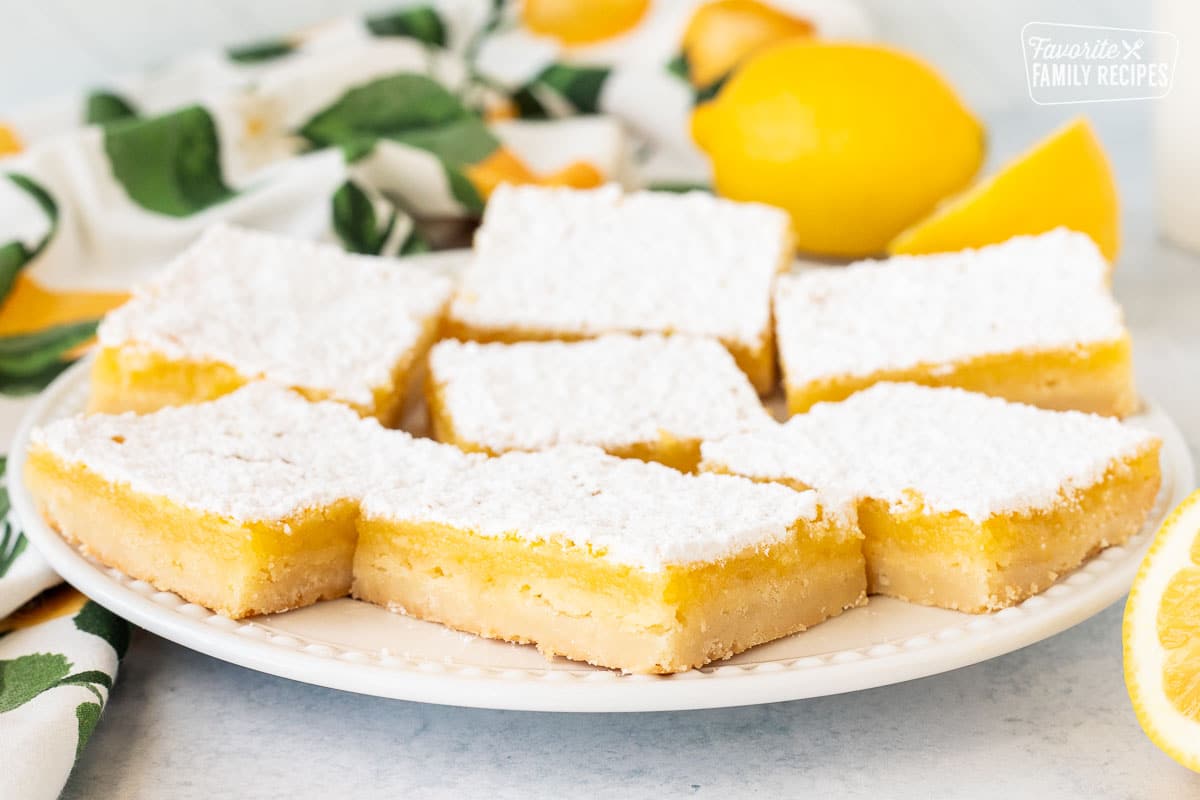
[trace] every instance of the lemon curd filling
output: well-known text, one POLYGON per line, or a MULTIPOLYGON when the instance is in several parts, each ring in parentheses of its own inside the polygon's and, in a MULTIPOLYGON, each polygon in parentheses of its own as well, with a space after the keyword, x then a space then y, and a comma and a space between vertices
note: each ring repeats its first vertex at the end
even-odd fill
POLYGON ((911 368, 883 370, 863 375, 842 375, 801 383, 784 380, 789 414, 803 413, 817 403, 843 400, 858 391, 879 382, 908 382, 931 386, 952 386, 1053 410, 1077 410, 1104 415, 1123 417, 1135 412, 1140 404, 1134 387, 1130 339, 1126 336, 1113 341, 1059 349, 986 355, 944 364, 922 364, 911 368))
POLYGON ((354 597, 482 636, 536 645, 541 652, 632 672, 655 673, 676 672, 724 658, 764 642, 800 631, 865 601, 861 545, 851 534, 838 539, 833 524, 797 522, 788 538, 770 547, 750 547, 718 562, 676 565, 655 572, 612 561, 587 547, 560 540, 531 541, 515 536, 490 537, 456 526, 365 517, 359 522, 359 543, 354 562, 354 597))
POLYGON ((245 522, 184 507, 164 497, 142 494, 125 485, 103 479, 83 465, 64 463, 42 448, 32 450, 27 461, 26 480, 46 521, 70 541, 78 542, 84 552, 110 566, 232 618, 278 612, 345 595, 350 588, 357 504, 347 500, 297 512, 282 519, 245 522))
POLYGON ((762 481, 773 481, 855 503, 871 592, 971 613, 1004 608, 1042 591, 1100 549, 1121 543, 1138 531, 1155 502, 1161 479, 1158 440, 1152 435, 1109 418, 1075 412, 1048 411, 957 389, 882 382, 839 403, 821 403, 773 430, 739 435, 702 445, 702 470, 738 474, 762 481))
POLYGON ((1118 461, 1098 483, 1085 489, 1063 493, 1059 501, 1046 508, 995 515, 980 523, 958 513, 930 513, 923 508, 919 496, 900 506, 876 500, 865 500, 857 506, 871 593, 887 595, 914 602, 977 613, 1007 607, 1045 590, 1062 576, 1105 547, 1122 544, 1140 528, 1156 497, 1160 479, 1157 447, 1139 456, 1118 461))
POLYGON ((292 388, 312 400, 333 399, 389 425, 398 422, 411 384, 418 378, 425 354, 437 336, 440 319, 452 291, 451 280, 421 269, 397 267, 391 260, 348 254, 335 247, 216 225, 145 284, 135 287, 129 302, 106 315, 98 330, 100 349, 93 368, 90 410, 102 412, 142 412, 215 399, 253 381, 264 380, 292 388))
POLYGON ((818 506, 815 493, 755 483, 731 476, 685 475, 657 464, 614 458, 592 448, 561 448, 535 453, 514 452, 475 463, 457 485, 426 486, 420 496, 384 489, 365 496, 354 563, 354 597, 481 636, 535 644, 543 652, 630 672, 663 673, 693 668, 806 628, 865 601, 866 582, 859 534, 851 516, 818 506))
MULTIPOLYGON (((99 348, 92 365, 88 410, 93 413, 150 412, 166 407, 186 405, 214 400, 253 381, 267 379, 265 374, 246 375, 230 365, 218 361, 168 357, 135 344, 99 348)), ((410 350, 403 354, 393 367, 391 375, 384 385, 370 387, 370 400, 366 403, 343 400, 337 390, 299 385, 289 386, 310 400, 333 400, 343 402, 361 416, 374 417, 387 426, 397 424, 411 395, 414 381, 419 382, 425 354, 437 336, 437 319, 428 319, 422 326, 422 333, 410 350)))
POLYGON ((262 382, 250 384, 216 400, 139 415, 94 414, 59 420, 33 432, 24 474, 42 516, 68 540, 107 565, 231 617, 279 612, 348 593, 361 494, 380 482, 399 489, 427 480, 439 481, 475 459, 454 448, 382 428, 374 419, 362 419, 340 403, 310 401, 281 387, 262 382))
POLYGON ((1054 410, 1073 410, 1122 417, 1137 411, 1129 335, 1108 282, 1109 264, 1087 235, 1060 229, 1034 236, 1020 236, 975 250, 861 262, 842 268, 809 269, 779 278, 775 293, 776 334, 789 412, 802 414, 818 402, 841 400, 875 383, 890 381, 956 387, 1054 410))
POLYGON ((618 334, 581 342, 526 342, 514 344, 484 344, 446 340, 436 345, 431 354, 425 394, 435 438, 466 450, 494 455, 514 450, 535 451, 565 444, 591 444, 617 456, 662 463, 682 471, 693 471, 698 464, 701 440, 770 424, 771 419, 750 382, 719 343, 698 337, 618 334))

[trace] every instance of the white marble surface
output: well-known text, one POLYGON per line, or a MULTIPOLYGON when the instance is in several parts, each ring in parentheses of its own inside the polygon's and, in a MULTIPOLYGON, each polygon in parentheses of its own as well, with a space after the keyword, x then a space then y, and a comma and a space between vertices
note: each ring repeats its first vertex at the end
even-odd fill
MULTIPOLYGON (((941 676, 851 695, 748 708, 683 713, 578 716, 469 710, 360 697, 265 676, 196 654, 146 633, 135 635, 110 703, 64 794, 68 798, 359 797, 704 797, 779 796, 923 798, 1170 798, 1200 795, 1200 778, 1175 765, 1141 734, 1121 681, 1120 604, 1064 634, 1008 656, 941 676)), ((1081 111, 1094 118, 1114 159, 1125 205, 1125 243, 1116 283, 1134 333, 1140 385, 1177 420, 1195 456, 1200 456, 1200 260, 1156 241, 1152 227, 1148 103, 1062 108, 1036 107, 1026 101, 1016 31, 1029 19, 1144 26, 1148 13, 1143 3, 1020 2, 982 5, 923 0, 920 15, 910 5, 868 0, 886 37, 923 52, 945 68, 973 105, 988 116, 993 161, 1013 154, 1068 116, 1081 111)), ((148 0, 127 0, 101 8, 71 0, 48 0, 38 4, 3 3, 0 49, 22 65, 28 80, 0 84, 0 108, 223 38, 247 39, 329 14, 330 9, 383 3, 266 0, 249 9, 233 0, 173 5, 169 16, 148 0)))

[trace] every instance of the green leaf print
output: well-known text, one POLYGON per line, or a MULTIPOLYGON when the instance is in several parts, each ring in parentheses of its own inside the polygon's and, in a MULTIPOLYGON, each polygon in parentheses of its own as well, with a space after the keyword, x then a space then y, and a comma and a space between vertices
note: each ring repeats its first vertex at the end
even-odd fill
POLYGON ((0 713, 7 712, 28 702, 41 693, 56 686, 70 671, 71 663, 64 655, 56 653, 36 653, 24 655, 10 660, 0 660, 0 713))
POLYGON ((381 253, 396 223, 397 215, 393 210, 382 227, 376 217, 375 208, 369 196, 354 181, 346 181, 332 196, 332 217, 334 230, 347 251, 364 254, 377 255, 381 253))
POLYGON ((102 686, 107 690, 111 691, 112 685, 112 679, 104 672, 97 670, 89 670, 69 675, 61 679, 57 685, 76 685, 81 686, 89 691, 95 696, 98 703, 103 704, 106 699, 96 686, 102 686))
POLYGON ((587 113, 596 113, 599 109, 599 100, 604 84, 610 73, 609 69, 601 67, 572 66, 561 64, 555 64, 546 68, 534 81, 551 88, 571 103, 578 112, 587 113))
POLYGON ((395 36, 412 38, 432 46, 445 47, 448 41, 446 28, 441 18, 435 10, 427 6, 420 6, 389 13, 367 17, 366 24, 370 32, 377 36, 395 36))
POLYGON ((30 333, 9 335, 0 337, 0 393, 21 394, 38 391, 71 363, 63 358, 73 348, 87 341, 94 335, 98 320, 91 320, 58 325, 30 333))
POLYGON ((11 290, 21 269, 31 260, 29 251, 22 242, 13 241, 0 246, 0 300, 7 296, 11 290))
POLYGON ((512 94, 510 98, 516 106, 518 117, 530 119, 544 119, 562 115, 563 110, 544 95, 548 92, 565 101, 577 112, 594 113, 599 112, 599 100, 604 84, 611 72, 607 68, 574 66, 562 64, 551 64, 532 80, 512 94))
POLYGON ((422 253, 429 252, 433 249, 427 240, 414 227, 399 249, 399 255, 412 255, 422 253))
POLYGON ((535 83, 521 88, 511 95, 510 99, 516 107, 517 117, 524 119, 546 119, 552 116, 549 111, 537 96, 534 90, 535 83))
POLYGON ((129 102, 116 93, 105 91, 94 91, 86 98, 85 115, 85 124, 94 125, 103 125, 122 120, 137 118, 139 113, 129 102))
POLYGON ((706 102, 714 98, 728 80, 732 73, 731 71, 723 75, 704 87, 696 88, 691 88, 690 66, 685 52, 681 52, 666 64, 667 71, 687 84, 692 91, 692 98, 693 106, 706 102))
POLYGON ((28 194, 46 215, 50 223, 46 234, 32 249, 17 240, 0 245, 0 303, 6 298, 14 285, 18 274, 44 250, 57 231, 59 215, 57 205, 47 190, 27 176, 17 173, 8 173, 5 177, 28 194))
POLYGON ((699 105, 715 98, 728 80, 732 74, 732 71, 717 79, 705 87, 700 88, 695 91, 694 96, 693 105, 699 105))
POLYGON ((649 184, 646 189, 652 191, 679 193, 683 193, 695 191, 700 191, 712 193, 712 187, 707 184, 695 182, 677 181, 664 181, 649 184))
POLYGON ((334 103, 314 116, 298 132, 316 147, 336 145, 346 150, 348 157, 365 154, 378 139, 390 139, 423 149, 456 163, 475 163, 493 152, 499 144, 481 120, 440 84, 425 76, 412 74, 398 74, 375 80, 350 90, 334 103))
POLYGON ((443 160, 453 164, 474 164, 486 158, 499 146, 499 142, 480 120, 471 116, 436 128, 416 129, 398 134, 392 137, 396 141, 431 152, 443 160))
POLYGON ((230 60, 243 64, 259 63, 276 59, 289 54, 294 50, 294 45, 283 39, 270 39, 239 46, 231 47, 226 50, 226 55, 230 60))
POLYGON ((74 618, 75 627, 79 630, 102 638, 112 646, 119 659, 123 658, 129 646, 131 631, 130 623, 89 599, 74 618))
POLYGON ((225 184, 221 173, 218 136, 212 117, 203 107, 194 106, 154 118, 114 123, 104 128, 104 145, 114 174, 132 200, 149 211, 176 217, 184 217, 231 198, 235 193, 225 184))
POLYGON ((78 738, 75 758, 78 759, 100 719, 102 707, 99 703, 85 702, 76 707, 76 715, 78 723, 78 738))
POLYGON ((5 518, 0 524, 0 578, 4 577, 27 547, 27 539, 21 531, 15 529, 11 521, 5 518))
POLYGON ((681 51, 666 64, 666 68, 669 73, 686 82, 690 82, 690 66, 686 54, 681 51))
POLYGON ((476 214, 481 214, 484 208, 484 202, 473 184, 460 170, 455 167, 443 162, 442 166, 447 178, 452 195, 467 211, 476 214))

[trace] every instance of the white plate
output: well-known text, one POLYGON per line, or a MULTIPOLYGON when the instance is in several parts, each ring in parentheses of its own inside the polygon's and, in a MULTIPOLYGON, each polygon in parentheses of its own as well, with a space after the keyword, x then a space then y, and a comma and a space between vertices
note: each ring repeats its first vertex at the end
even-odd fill
POLYGON ((30 428, 83 410, 87 391, 87 362, 70 368, 52 384, 25 416, 11 451, 8 474, 10 497, 28 538, 67 581, 103 605, 140 626, 184 646, 239 665, 299 681, 376 696, 473 707, 582 712, 694 709, 766 703, 854 691, 926 676, 983 661, 1054 635, 1103 609, 1126 593, 1151 536, 1168 509, 1177 504, 1194 485, 1193 466, 1181 435, 1171 420, 1154 406, 1132 421, 1162 436, 1164 485, 1149 523, 1126 546, 1109 548, 1038 597, 991 615, 971 615, 914 605, 882 597, 808 631, 761 646, 723 662, 673 676, 630 676, 559 659, 548 661, 531 647, 486 640, 399 615, 360 601, 341 599, 282 614, 233 621, 88 559, 42 522, 21 479, 30 428))

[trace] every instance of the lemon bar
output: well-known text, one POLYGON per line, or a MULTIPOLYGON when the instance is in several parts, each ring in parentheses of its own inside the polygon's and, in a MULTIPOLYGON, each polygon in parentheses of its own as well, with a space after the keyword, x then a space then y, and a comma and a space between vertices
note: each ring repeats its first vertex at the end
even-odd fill
POLYGON ((816 494, 729 476, 684 474, 658 464, 609 456, 597 448, 575 446, 532 453, 514 452, 473 464, 461 481, 444 481, 420 494, 392 488, 368 493, 363 502, 354 567, 354 597, 485 637, 535 644, 542 652, 640 674, 683 671, 809 627, 866 600, 860 536, 849 513, 819 506, 816 494))
POLYGON ((221 225, 210 229, 151 281, 135 289, 129 302, 108 314, 97 331, 101 349, 94 364, 90 410, 103 412, 144 411, 213 399, 253 380, 265 379, 297 390, 311 399, 333 399, 386 423, 394 422, 401 409, 411 373, 435 339, 441 315, 452 291, 452 281, 394 260, 348 254, 335 247, 221 225))
POLYGON ((857 504, 871 592, 971 613, 1007 607, 1043 590, 1098 550, 1121 543, 1138 531, 1154 503, 1160 482, 1159 440, 1151 434, 1109 418, 1077 412, 1048 411, 958 389, 882 383, 838 403, 821 403, 774 429, 702 444, 703 469, 818 490, 823 496, 857 504))
POLYGON ((1136 410, 1129 336, 1108 285, 1108 263, 1088 236, 1061 229, 1037 236, 1014 238, 1004 243, 956 253, 897 257, 880 262, 862 262, 843 268, 814 269, 779 279, 775 297, 776 330, 789 412, 801 413, 819 401, 836 401, 879 381, 902 381, 959 387, 1051 409, 1070 409, 1122 417, 1136 410))
POLYGON ((699 460, 700 442, 759 427, 772 421, 748 380, 722 345, 714 340, 683 336, 613 334, 578 342, 475 343, 444 339, 431 350, 426 397, 436 439, 470 451, 494 455, 513 450, 536 451, 567 444, 594 445, 618 456, 657 461, 684 471, 694 470, 699 460))
POLYGON ((26 469, 26 481, 46 521, 98 561, 233 618, 277 612, 348 594, 359 499, 373 481, 398 486, 429 480, 471 458, 453 448, 385 429, 336 402, 311 403, 292 391, 258 382, 215 401, 148 414, 92 415, 58 421, 33 433, 26 469))
POLYGON ((591 338, 606 333, 680 333, 707 336, 723 342, 760 393, 772 388, 775 373, 770 308, 772 284, 791 257, 789 223, 785 213, 764 205, 727 201, 702 193, 638 192, 624 195, 616 185, 590 190, 501 185, 492 195, 475 240, 475 254, 448 312, 448 330, 455 338, 494 341, 591 338))

